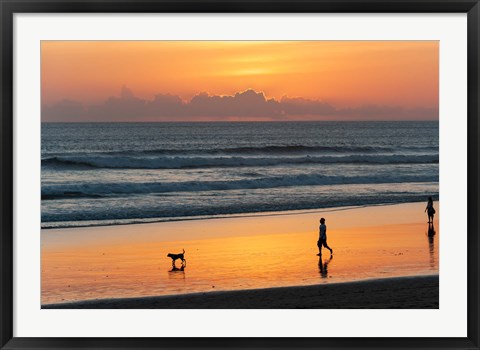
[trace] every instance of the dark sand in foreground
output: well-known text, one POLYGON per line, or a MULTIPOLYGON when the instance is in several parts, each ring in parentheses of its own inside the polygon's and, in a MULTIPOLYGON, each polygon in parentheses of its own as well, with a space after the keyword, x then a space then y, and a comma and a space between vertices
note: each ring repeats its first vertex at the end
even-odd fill
POLYGON ((305 308, 328 309, 435 309, 439 307, 439 276, 402 277, 319 285, 275 288, 235 291, 198 293, 173 296, 165 296, 118 299, 107 299, 58 304, 43 305, 42 308, 87 309, 288 309, 305 308))

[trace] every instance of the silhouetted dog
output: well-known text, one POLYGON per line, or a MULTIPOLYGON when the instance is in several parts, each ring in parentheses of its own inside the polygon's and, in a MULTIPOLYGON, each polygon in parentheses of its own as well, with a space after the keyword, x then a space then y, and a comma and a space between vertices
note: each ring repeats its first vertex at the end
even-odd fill
POLYGON ((182 261, 182 266, 184 266, 186 265, 186 261, 184 257, 185 251, 183 248, 183 253, 177 254, 173 254, 171 253, 167 254, 167 257, 170 257, 172 260, 172 265, 175 269, 175 262, 178 258, 179 259, 182 261))

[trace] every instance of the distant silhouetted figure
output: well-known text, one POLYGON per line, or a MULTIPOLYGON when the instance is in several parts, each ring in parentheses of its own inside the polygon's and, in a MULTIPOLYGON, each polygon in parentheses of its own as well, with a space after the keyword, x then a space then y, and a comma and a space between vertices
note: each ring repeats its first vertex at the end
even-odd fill
POLYGON ((427 205, 425 209, 425 213, 426 211, 428 215, 428 220, 429 224, 431 221, 433 224, 434 213, 435 215, 435 210, 433 206, 433 200, 431 196, 427 198, 429 199, 428 200, 427 205))
POLYGON ((321 217, 320 221, 319 232, 319 239, 317 243, 318 248, 320 253, 316 255, 320 256, 322 255, 322 246, 330 250, 330 254, 333 255, 333 251, 327 244, 327 236, 326 234, 327 228, 325 224, 325 219, 321 217))

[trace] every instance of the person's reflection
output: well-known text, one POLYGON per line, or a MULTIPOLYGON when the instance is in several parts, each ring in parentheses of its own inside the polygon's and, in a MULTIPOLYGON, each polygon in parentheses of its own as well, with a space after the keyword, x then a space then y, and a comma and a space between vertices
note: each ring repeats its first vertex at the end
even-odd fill
POLYGON ((435 267, 435 255, 434 238, 436 234, 436 233, 433 222, 432 222, 428 224, 428 229, 427 234, 429 246, 430 263, 430 267, 433 268, 435 267))
POLYGON ((328 260, 322 261, 322 256, 319 256, 319 262, 318 264, 321 277, 322 278, 327 278, 328 276, 328 265, 331 261, 333 259, 333 255, 331 255, 328 260))

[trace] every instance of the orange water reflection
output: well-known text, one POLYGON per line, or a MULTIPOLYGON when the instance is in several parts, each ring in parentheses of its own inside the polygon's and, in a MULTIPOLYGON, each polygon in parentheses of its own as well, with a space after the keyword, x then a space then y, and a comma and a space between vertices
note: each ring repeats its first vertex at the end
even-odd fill
POLYGON ((339 282, 371 278, 438 273, 438 243, 439 235, 437 215, 433 232, 428 225, 423 203, 400 205, 292 215, 249 217, 224 219, 61 230, 42 230, 42 303, 102 298, 176 294, 183 293, 339 282), (328 243, 334 250, 333 259, 325 249, 322 257, 317 257, 318 220, 320 215, 327 217, 328 243), (166 257, 166 253, 181 253, 184 248, 187 267, 172 271, 171 259, 166 257))

